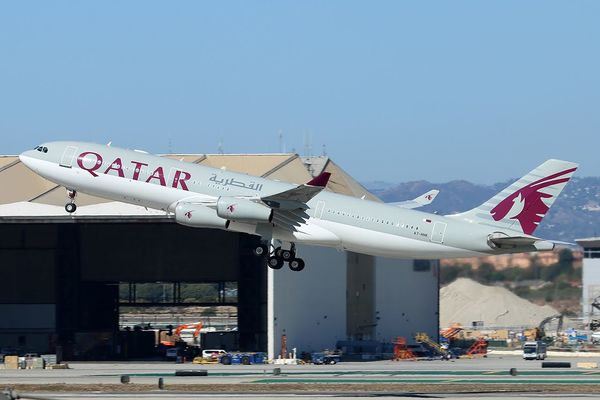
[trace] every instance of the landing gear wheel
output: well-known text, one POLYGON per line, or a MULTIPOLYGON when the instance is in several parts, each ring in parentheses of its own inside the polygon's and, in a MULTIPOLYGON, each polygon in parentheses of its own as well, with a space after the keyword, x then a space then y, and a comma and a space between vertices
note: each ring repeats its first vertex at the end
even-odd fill
POLYGON ((77 208, 76 204, 74 203, 67 203, 65 206, 65 208, 66 212, 71 213, 75 212, 77 208))
POLYGON ((283 259, 280 257, 274 256, 270 256, 267 261, 267 265, 271 268, 277 270, 282 268, 284 263, 283 259))
POLYGON ((262 256, 267 253, 267 246, 263 245, 256 246, 253 250, 254 255, 259 256, 259 257, 262 256))
POLYGON ((281 257, 282 257, 284 261, 288 262, 294 259, 295 257, 295 252, 291 250, 283 250, 281 253, 281 257))
POLYGON ((305 263, 303 259, 297 258, 293 258, 295 259, 290 260, 288 264, 289 268, 293 271, 298 272, 303 270, 305 266, 305 263))
POLYGON ((277 247, 274 251, 273 253, 275 257, 282 257, 283 249, 282 251, 281 247, 277 247))

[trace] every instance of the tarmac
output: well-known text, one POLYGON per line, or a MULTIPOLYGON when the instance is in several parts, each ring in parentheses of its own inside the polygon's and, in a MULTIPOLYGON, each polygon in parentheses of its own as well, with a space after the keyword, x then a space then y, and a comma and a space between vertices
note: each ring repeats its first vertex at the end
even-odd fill
POLYGON ((69 362, 70 370, 0 370, 0 388, 14 388, 23 399, 27 393, 55 399, 84 398, 88 399, 193 398, 207 397, 218 398, 319 398, 393 397, 398 398, 430 397, 435 398, 519 398, 523 399, 556 398, 600 398, 600 370, 576 368, 577 362, 598 362, 599 358, 571 357, 550 358, 546 361, 571 362, 572 368, 541 368, 541 361, 527 361, 512 355, 491 355, 485 358, 450 360, 344 362, 334 365, 230 365, 210 365, 178 364, 168 362, 69 362), (207 376, 175 377, 176 370, 207 370, 207 376), (121 384, 121 375, 127 375, 131 383, 121 384), (159 377, 164 381, 164 391, 158 388, 159 377), (516 377, 510 374, 510 368, 516 368, 516 377), (280 374, 275 374, 275 368, 280 368, 280 374))

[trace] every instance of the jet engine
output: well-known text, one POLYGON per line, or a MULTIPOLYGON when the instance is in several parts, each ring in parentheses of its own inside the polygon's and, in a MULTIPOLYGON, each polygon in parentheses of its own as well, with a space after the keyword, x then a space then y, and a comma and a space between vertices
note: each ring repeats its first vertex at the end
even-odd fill
POLYGON ((216 210, 219 217, 230 220, 246 222, 272 222, 273 213, 272 209, 262 204, 250 200, 232 197, 218 197, 216 210))
POLYGON ((187 226, 201 228, 213 228, 224 229, 229 225, 229 221, 218 216, 214 210, 203 205, 197 203, 179 202, 175 209, 175 219, 177 223, 187 226))

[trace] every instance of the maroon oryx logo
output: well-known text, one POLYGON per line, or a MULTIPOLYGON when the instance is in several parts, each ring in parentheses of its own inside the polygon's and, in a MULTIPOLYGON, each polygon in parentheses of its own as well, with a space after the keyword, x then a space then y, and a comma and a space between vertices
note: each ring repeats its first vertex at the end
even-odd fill
POLYGON ((187 211, 184 215, 189 219, 193 218, 192 217, 192 211, 187 211))
POLYGON ((231 213, 233 213, 235 209, 236 204, 229 204, 231 205, 227 206, 227 210, 231 213))
POLYGON ((500 221, 506 217, 514 220, 518 220, 524 233, 528 234, 532 234, 549 209, 543 199, 552 198, 552 195, 542 192, 541 189, 551 186, 563 183, 568 182, 571 177, 563 177, 576 170, 576 167, 551 175, 531 183, 521 188, 497 204, 490 212, 495 221, 500 221))

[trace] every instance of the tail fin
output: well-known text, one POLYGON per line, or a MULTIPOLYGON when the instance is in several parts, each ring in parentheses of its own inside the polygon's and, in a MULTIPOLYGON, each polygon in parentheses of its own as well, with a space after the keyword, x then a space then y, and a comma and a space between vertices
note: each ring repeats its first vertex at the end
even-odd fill
POLYGON ((545 162, 483 204, 469 211, 451 216, 502 229, 506 229, 531 236, 537 227, 576 170, 578 165, 572 162, 550 159, 545 162))

